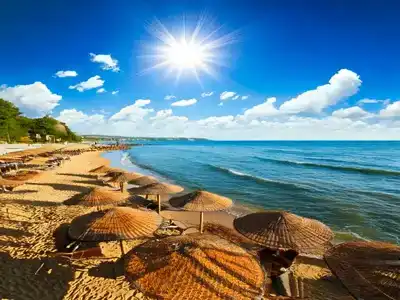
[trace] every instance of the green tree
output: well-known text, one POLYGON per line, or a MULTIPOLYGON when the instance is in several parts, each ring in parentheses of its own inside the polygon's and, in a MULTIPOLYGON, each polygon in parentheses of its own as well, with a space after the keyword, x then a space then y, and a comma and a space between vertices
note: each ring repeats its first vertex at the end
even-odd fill
POLYGON ((21 113, 15 105, 10 102, 0 99, 0 137, 8 142, 11 142, 16 140, 23 135, 23 131, 19 123, 18 118, 20 117, 21 113))
POLYGON ((23 137, 30 136, 31 139, 36 142, 46 142, 46 135, 54 136, 55 139, 60 139, 63 141, 77 142, 81 141, 81 138, 71 131, 65 123, 62 123, 55 119, 49 116, 33 119, 23 116, 17 107, 10 102, 0 99, 0 139, 10 142, 18 141, 23 137), (36 136, 38 133, 42 137, 38 140, 36 136))

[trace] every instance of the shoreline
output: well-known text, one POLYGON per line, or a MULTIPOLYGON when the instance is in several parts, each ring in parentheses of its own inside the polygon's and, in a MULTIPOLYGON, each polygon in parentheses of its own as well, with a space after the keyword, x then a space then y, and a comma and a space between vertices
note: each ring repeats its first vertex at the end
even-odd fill
MULTIPOLYGON (((225 211, 207 212, 204 215, 204 222, 218 223, 225 226, 229 228, 233 228, 233 221, 236 217, 252 212, 245 207, 242 207, 234 203, 233 207, 225 211)), ((147 170, 143 170, 129 161, 129 165, 122 163, 121 159, 124 159, 123 152, 121 151, 112 151, 112 152, 108 152, 99 153, 99 157, 106 160, 108 166, 116 168, 120 168, 128 172, 135 172, 142 173, 145 175, 151 175, 163 181, 172 181, 157 174, 147 170), (111 158, 109 154, 113 152, 120 154, 120 159, 118 160, 111 158)), ((190 226, 199 226, 199 213, 197 212, 178 210, 168 207, 167 209, 162 211, 161 215, 165 218, 171 219, 182 222, 190 226)))
MULTIPOLYGON (((233 220, 238 217, 251 213, 262 211, 268 210, 260 206, 251 206, 247 204, 239 203, 237 201, 233 201, 233 206, 225 211, 211 212, 206 212, 204 221, 219 223, 227 227, 233 228, 233 220)), ((179 185, 179 182, 172 181, 166 177, 148 169, 144 169, 130 161, 128 156, 122 151, 116 150, 118 151, 105 152, 98 154, 100 156, 108 161, 109 166, 123 169, 128 172, 137 172, 156 177, 161 181, 165 181, 179 185)), ((198 224, 198 216, 192 212, 188 211, 182 211, 168 208, 168 212, 172 212, 165 216, 167 217, 174 218, 179 221, 190 223, 193 225, 198 224), (196 222, 193 221, 195 218, 196 222)), ((360 240, 369 241, 370 239, 363 237, 356 233, 349 231, 338 230, 334 231, 335 235, 333 242, 335 245, 343 242, 360 240)))

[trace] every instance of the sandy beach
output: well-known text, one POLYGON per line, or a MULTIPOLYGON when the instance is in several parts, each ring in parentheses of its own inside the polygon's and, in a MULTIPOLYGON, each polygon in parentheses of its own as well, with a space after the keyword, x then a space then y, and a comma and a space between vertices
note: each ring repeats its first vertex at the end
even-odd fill
POLYGON ((99 165, 108 163, 105 159, 101 158, 99 153, 93 152, 72 157, 70 161, 53 170, 44 172, 38 177, 15 189, 13 193, 1 194, 0 206, 2 226, 0 230, 0 299, 143 299, 142 294, 129 288, 128 282, 121 276, 111 279, 106 277, 110 275, 107 269, 103 272, 96 271, 104 261, 89 259, 62 262, 60 259, 51 258, 48 254, 57 251, 53 234, 61 224, 68 223, 75 217, 92 210, 74 206, 65 206, 62 202, 77 194, 86 191, 91 187, 98 186, 96 180, 88 178, 87 171, 99 165))
MULTIPOLYGON (((93 209, 65 205, 61 202, 102 183, 88 175, 88 171, 100 165, 109 163, 106 159, 102 158, 99 152, 91 152, 71 157, 71 160, 53 170, 42 172, 39 176, 16 188, 14 192, 1 194, 0 208, 2 225, 0 232, 0 299, 144 299, 142 293, 131 289, 121 271, 115 279, 114 269, 110 263, 115 262, 120 254, 117 246, 110 243, 102 245, 104 252, 111 253, 112 258, 102 260, 98 259, 66 260, 50 256, 57 252, 54 235, 61 225, 70 223, 74 217, 93 211, 93 209)), ((199 214, 193 212, 163 211, 162 216, 183 222, 189 226, 197 226, 199 221, 199 214)), ((228 227, 232 227, 233 216, 222 212, 205 214, 205 221, 217 222, 228 227)))

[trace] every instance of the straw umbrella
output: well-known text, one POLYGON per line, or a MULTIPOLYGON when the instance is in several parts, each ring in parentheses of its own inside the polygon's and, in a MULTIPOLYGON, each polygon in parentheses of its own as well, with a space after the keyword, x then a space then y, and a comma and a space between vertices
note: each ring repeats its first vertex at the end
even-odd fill
POLYGON ((113 169, 107 166, 103 165, 101 166, 100 166, 89 171, 89 173, 92 173, 97 174, 97 179, 101 178, 100 177, 100 174, 104 174, 112 170, 113 170, 113 169))
POLYGON ((228 198, 212 193, 205 191, 199 190, 185 195, 172 198, 169 202, 174 207, 178 207, 183 209, 187 211, 193 211, 200 212, 200 233, 203 233, 203 227, 204 211, 218 211, 226 209, 232 206, 232 200, 228 198))
POLYGON ((124 172, 125 174, 125 171, 121 169, 113 169, 109 171, 103 176, 106 177, 112 178, 123 174, 124 172))
POLYGON ((98 241, 110 241, 119 240, 122 254, 124 255, 123 239, 124 240, 134 239, 142 237, 151 237, 154 231, 160 226, 162 219, 159 215, 153 212, 140 210, 128 207, 116 207, 106 211, 99 211, 80 216, 74 219, 71 223, 68 233, 71 238, 75 240, 91 242, 98 241))
POLYGON ((125 275, 135 288, 139 288, 146 295, 159 299, 258 299, 263 293, 265 275, 257 259, 242 248, 226 240, 213 235, 205 234, 189 234, 191 235, 169 237, 159 240, 150 240, 129 252, 125 260, 125 275))
POLYGON ((128 181, 128 184, 131 184, 139 186, 145 186, 150 184, 157 183, 158 181, 155 177, 151 176, 142 176, 135 179, 128 181))
POLYGON ((268 211, 266 212, 252 213, 234 220, 234 227, 243 235, 257 243, 272 249, 288 250, 290 249, 298 251, 300 253, 311 253, 317 249, 326 248, 328 244, 333 238, 333 233, 330 228, 317 220, 305 218, 285 211, 268 211))
POLYGON ((183 188, 180 186, 163 183, 156 182, 151 184, 136 188, 132 188, 128 190, 130 193, 138 195, 155 195, 157 196, 158 208, 158 213, 162 212, 161 211, 161 196, 159 195, 165 195, 178 193, 183 191, 183 188))
POLYGON ((119 193, 102 188, 97 187, 92 189, 87 193, 84 193, 78 196, 66 201, 66 204, 71 203, 71 200, 77 199, 73 204, 90 207, 97 207, 98 210, 105 206, 113 205, 117 205, 124 202, 126 199, 119 193))
POLYGON ((112 178, 107 182, 112 183, 116 183, 120 184, 121 192, 125 191, 124 190, 124 184, 129 181, 132 180, 139 178, 143 176, 142 174, 131 172, 133 173, 123 173, 112 178))
POLYGON ((340 244, 328 250, 324 257, 328 265, 335 275, 341 280, 343 284, 356 299, 370 299, 374 300, 387 299, 400 299, 400 246, 381 242, 375 242, 357 241, 355 242, 349 242, 340 244))
POLYGON ((91 173, 99 174, 106 173, 108 173, 106 172, 113 170, 110 167, 103 165, 101 166, 100 166, 89 171, 91 173))

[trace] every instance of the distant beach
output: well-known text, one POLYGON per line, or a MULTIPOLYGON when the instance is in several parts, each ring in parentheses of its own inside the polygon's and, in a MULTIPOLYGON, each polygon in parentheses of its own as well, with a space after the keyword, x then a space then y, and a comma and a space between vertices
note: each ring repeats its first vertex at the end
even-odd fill
POLYGON ((144 141, 145 146, 135 147, 128 151, 107 153, 103 156, 110 160, 112 166, 155 176, 162 179, 182 185, 189 189, 201 188, 230 197, 235 200, 235 206, 228 212, 235 216, 259 209, 284 209, 309 217, 319 219, 334 228, 338 240, 371 239, 400 243, 400 205, 400 142, 228 142, 206 141, 164 141, 154 142, 144 141))

